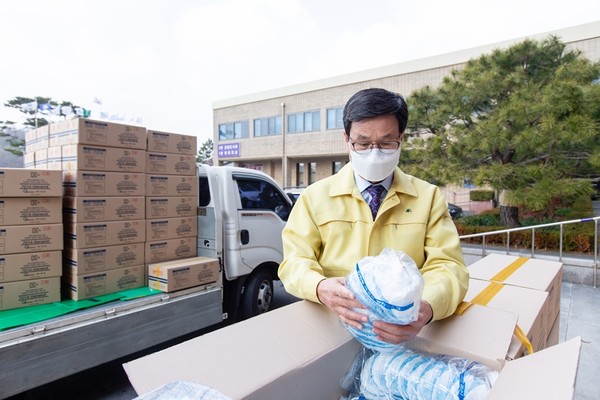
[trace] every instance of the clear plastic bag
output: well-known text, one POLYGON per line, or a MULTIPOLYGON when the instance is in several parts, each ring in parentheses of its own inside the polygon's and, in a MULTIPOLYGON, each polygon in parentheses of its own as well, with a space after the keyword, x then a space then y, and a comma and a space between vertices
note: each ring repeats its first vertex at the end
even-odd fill
POLYGON ((203 385, 185 381, 174 381, 166 384, 148 393, 135 398, 134 400, 231 400, 231 399, 214 389, 203 385))
POLYGON ((476 400, 485 399, 497 377, 497 372, 482 364, 464 358, 439 355, 413 350, 405 345, 393 352, 376 352, 364 348, 357 356, 353 365, 341 382, 341 386, 348 391, 348 400, 393 400, 397 399, 410 400, 440 399, 447 400, 476 400))
POLYGON ((404 325, 409 324, 417 319, 424 282, 414 260, 403 252, 385 248, 380 255, 365 257, 358 262, 355 267, 346 277, 346 285, 356 297, 367 309, 355 309, 355 311, 365 313, 369 318, 368 322, 363 324, 363 330, 346 325, 349 332, 367 348, 378 351, 392 351, 399 346, 378 340, 372 329, 372 323, 377 320, 404 325))

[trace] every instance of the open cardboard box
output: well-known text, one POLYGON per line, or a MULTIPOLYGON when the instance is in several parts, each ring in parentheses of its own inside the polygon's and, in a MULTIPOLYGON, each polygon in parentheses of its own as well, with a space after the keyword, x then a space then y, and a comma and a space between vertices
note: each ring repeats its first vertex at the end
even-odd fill
MULTIPOLYGON (((341 324, 336 316, 323 306, 306 301, 300 301, 248 320, 221 329, 158 352, 124 364, 125 371, 137 393, 142 395, 170 382, 185 381, 197 383, 214 388, 232 399, 325 399, 336 400, 344 394, 339 381, 348 371, 360 346, 341 324)), ((417 346, 426 350, 467 357, 498 368, 501 372, 489 398, 572 399, 579 356, 580 342, 577 338, 516 360, 504 362, 517 318, 515 314, 487 307, 473 305, 462 315, 429 324, 413 342, 417 346)))

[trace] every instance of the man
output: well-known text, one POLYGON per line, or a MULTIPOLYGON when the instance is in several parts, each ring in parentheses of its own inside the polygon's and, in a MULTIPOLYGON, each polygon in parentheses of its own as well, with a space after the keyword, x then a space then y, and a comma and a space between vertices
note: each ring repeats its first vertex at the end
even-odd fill
POLYGON ((465 267, 457 231, 449 215, 446 202, 439 188, 402 172, 397 166, 408 117, 408 108, 402 96, 383 89, 360 90, 349 99, 344 109, 343 118, 346 142, 351 161, 335 175, 317 182, 306 188, 293 208, 283 234, 284 259, 279 268, 279 275, 287 291, 295 296, 323 304, 336 313, 343 322, 360 329, 368 317, 352 308, 364 308, 345 285, 344 278, 362 257, 377 255, 386 247, 402 251, 414 259, 422 274, 425 283, 417 322, 404 326, 378 321, 373 322, 373 330, 380 340, 396 344, 413 338, 429 321, 442 319, 451 315, 465 295, 468 283, 468 273, 465 267), (373 183, 382 187, 373 189, 373 183))

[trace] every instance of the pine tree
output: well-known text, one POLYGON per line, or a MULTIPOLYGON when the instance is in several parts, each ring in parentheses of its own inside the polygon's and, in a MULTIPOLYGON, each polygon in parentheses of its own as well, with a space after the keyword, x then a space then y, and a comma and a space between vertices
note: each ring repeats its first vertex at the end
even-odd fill
POLYGON ((202 144, 199 150, 197 155, 196 160, 199 163, 205 163, 210 159, 212 158, 213 152, 213 143, 212 139, 209 138, 202 144))
POLYGON ((600 64, 587 60, 577 51, 570 50, 554 36, 540 42, 527 40, 504 50, 498 50, 467 62, 463 69, 454 71, 437 88, 425 87, 413 93, 407 100, 410 112, 407 155, 402 157, 403 169, 422 178, 441 184, 462 182, 466 177, 479 185, 488 185, 496 190, 499 195, 502 222, 507 226, 519 226, 518 207, 523 205, 532 210, 544 210, 553 199, 573 197, 590 194, 592 190, 591 179, 598 179, 600 174, 600 64))

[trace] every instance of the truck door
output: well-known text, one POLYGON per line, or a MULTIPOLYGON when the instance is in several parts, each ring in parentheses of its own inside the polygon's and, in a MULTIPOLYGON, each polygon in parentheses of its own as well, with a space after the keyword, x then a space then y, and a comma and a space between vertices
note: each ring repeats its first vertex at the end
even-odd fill
POLYGON ((289 200, 277 186, 266 180, 245 176, 235 176, 239 193, 239 206, 238 210, 240 229, 241 257, 244 264, 252 269, 268 260, 279 264, 283 258, 281 233, 285 225, 291 209, 291 204, 289 200))
POLYGON ((198 256, 217 258, 223 257, 222 250, 222 219, 221 202, 214 195, 218 190, 217 176, 214 174, 207 174, 204 168, 199 168, 198 175, 199 182, 198 211, 198 256))

